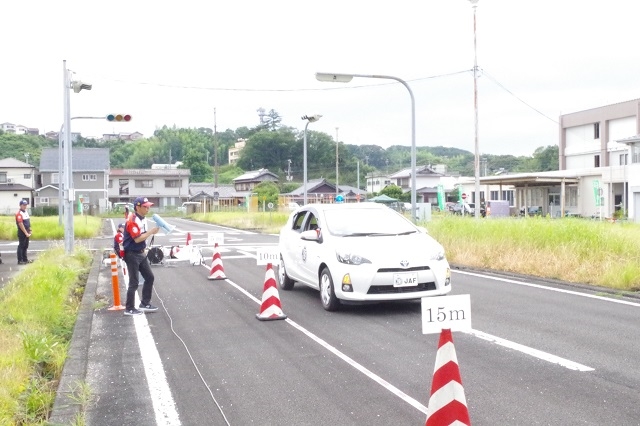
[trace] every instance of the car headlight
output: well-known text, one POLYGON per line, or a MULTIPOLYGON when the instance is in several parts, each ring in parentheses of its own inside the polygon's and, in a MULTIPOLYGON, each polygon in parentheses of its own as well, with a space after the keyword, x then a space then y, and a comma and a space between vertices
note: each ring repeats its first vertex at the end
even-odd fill
POLYGON ((440 261, 445 259, 445 252, 443 247, 439 247, 438 249, 433 252, 430 258, 432 260, 440 261))
POLYGON ((336 251, 337 260, 341 263, 356 265, 371 263, 371 261, 359 255, 352 253, 346 252, 336 251))

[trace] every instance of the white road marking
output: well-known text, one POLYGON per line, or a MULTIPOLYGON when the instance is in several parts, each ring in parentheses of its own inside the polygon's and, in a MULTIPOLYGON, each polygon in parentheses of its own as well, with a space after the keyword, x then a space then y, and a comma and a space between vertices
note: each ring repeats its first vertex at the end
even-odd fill
POLYGON ((557 364, 566 368, 573 370, 585 372, 588 371, 594 371, 594 368, 589 367, 536 349, 529 347, 504 339, 473 329, 469 331, 464 332, 474 336, 523 353, 551 363, 557 364))
MULTIPOLYGON (((156 424, 159 426, 180 426, 181 424, 169 386, 166 377, 162 363, 146 317, 147 314, 139 315, 133 317, 136 333, 153 406, 155 414, 156 424)), ((135 299, 135 306, 139 306, 140 302, 138 292, 136 292, 135 299)), ((125 287, 128 287, 128 276, 124 276, 125 287)), ((151 316, 156 313, 150 313, 151 316)))
MULTIPOLYGON (((357 362, 308 330, 289 318, 284 320, 292 326, 303 333, 307 336, 356 369, 382 386, 386 389, 426 415, 428 412, 428 408, 418 401, 403 392, 385 380, 357 362)), ((228 279, 225 279, 226 282, 233 286, 260 306, 262 302, 249 293, 241 287, 228 279)))
MULTIPOLYGON (((142 359, 155 413, 156 425, 180 426, 181 424, 164 371, 163 365, 157 349, 146 318, 146 314, 133 317, 142 359)), ((138 305, 138 299, 135 304, 138 305)))
POLYGON ((465 275, 474 276, 484 278, 488 278, 492 280, 500 281, 523 286, 541 289, 544 290, 574 295, 582 297, 591 298, 621 304, 632 306, 640 307, 640 303, 625 300, 615 299, 611 297, 605 297, 591 294, 568 290, 550 287, 542 285, 522 282, 516 280, 491 276, 475 273, 463 271, 451 271, 453 272, 465 275))

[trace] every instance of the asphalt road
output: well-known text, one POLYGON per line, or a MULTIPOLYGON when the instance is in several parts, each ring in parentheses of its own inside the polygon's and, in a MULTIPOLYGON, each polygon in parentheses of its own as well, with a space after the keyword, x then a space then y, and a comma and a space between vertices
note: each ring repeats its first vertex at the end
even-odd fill
MULTIPOLYGON (((257 321, 267 268, 257 265, 255 250, 276 245, 277 237, 170 219, 177 228, 170 236, 157 235, 156 245, 184 244, 188 231, 210 265, 213 252, 208 245, 208 232, 222 232, 225 240, 220 249, 227 280, 208 280, 209 267, 176 262, 153 267, 156 278, 154 302, 161 310, 137 318, 123 316, 121 310, 95 309, 95 299, 113 301, 110 268, 96 266, 88 282, 70 356, 52 422, 69 424, 74 408, 63 392, 79 380, 86 380, 94 394, 94 402, 87 409, 87 425, 328 425, 424 425, 439 335, 422 334, 420 301, 346 306, 337 313, 323 311, 317 291, 298 285, 291 291, 278 291, 286 321, 257 321)), ((640 425, 640 372, 636 358, 640 352, 639 299, 612 297, 583 286, 575 286, 460 271, 453 273, 453 294, 471 294, 472 332, 454 332, 454 342, 471 419, 474 425, 640 425)), ((110 235, 103 244, 110 247, 110 235)))

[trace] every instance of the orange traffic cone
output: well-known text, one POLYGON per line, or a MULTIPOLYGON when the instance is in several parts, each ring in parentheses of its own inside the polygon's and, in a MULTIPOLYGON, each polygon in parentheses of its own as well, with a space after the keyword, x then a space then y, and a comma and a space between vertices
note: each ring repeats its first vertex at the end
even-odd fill
POLYGON ((218 243, 215 243, 213 256, 212 263, 210 271, 209 280, 218 280, 227 278, 224 272, 224 269, 220 253, 218 247, 218 243))
POLYGON ((188 246, 192 244, 192 238, 190 232, 187 234, 186 245, 187 246, 188 246))
POLYGON ((275 275, 271 263, 267 264, 261 307, 259 314, 256 314, 256 318, 263 321, 272 320, 280 320, 288 318, 282 311, 279 295, 276 285, 275 275))
POLYGON ((438 347, 427 416, 426 426, 436 426, 453 424, 470 426, 470 420, 456 354, 450 329, 442 329, 438 347))

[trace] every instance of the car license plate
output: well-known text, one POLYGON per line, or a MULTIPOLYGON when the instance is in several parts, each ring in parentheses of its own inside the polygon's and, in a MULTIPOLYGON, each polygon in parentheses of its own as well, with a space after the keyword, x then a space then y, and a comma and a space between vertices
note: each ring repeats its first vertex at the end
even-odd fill
POLYGON ((411 273, 394 273, 393 278, 394 283, 394 287, 417 286, 418 284, 418 275, 416 271, 411 273))

